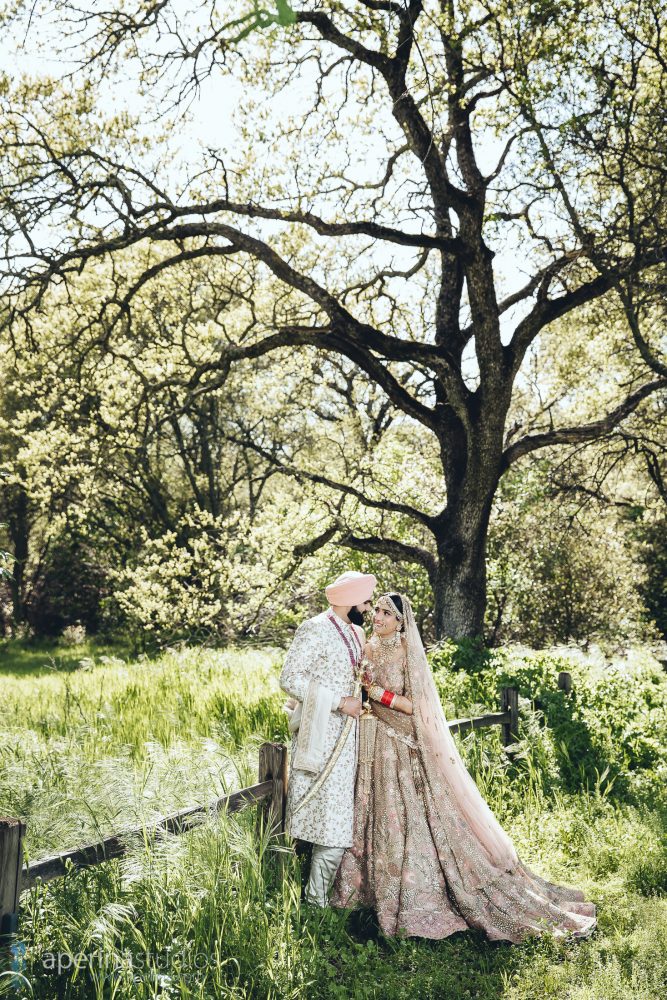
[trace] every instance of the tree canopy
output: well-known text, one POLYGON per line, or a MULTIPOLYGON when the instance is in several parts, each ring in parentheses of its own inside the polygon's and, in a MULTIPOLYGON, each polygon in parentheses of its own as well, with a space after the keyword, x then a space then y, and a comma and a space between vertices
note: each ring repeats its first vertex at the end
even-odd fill
MULTIPOLYGON (((367 421, 366 445, 346 468, 324 451, 304 450, 287 417, 288 403, 226 425, 223 438, 274 471, 353 500, 366 514, 351 525, 337 516, 307 543, 338 541, 354 550, 414 564, 427 576, 433 593, 435 633, 458 637, 482 633, 487 593, 486 562, 489 520, 502 479, 521 461, 552 448, 610 439, 636 415, 645 419, 667 386, 664 348, 666 179, 665 56, 662 3, 457 3, 441 0, 367 0, 279 4, 271 16, 254 4, 148 2, 96 4, 63 2, 56 7, 61 46, 76 60, 66 76, 5 80, 1 126, 5 165, 0 194, 5 250, 3 316, 8 336, 37 344, 40 312, 67 307, 69 340, 89 357, 119 361, 141 382, 140 405, 163 408, 176 439, 199 405, 233 387, 236 370, 261 374, 276 358, 324 356, 335 399, 367 421), (575 350, 562 353, 561 406, 533 407, 516 417, 535 352, 547 334, 586 349, 590 339, 623 353, 623 380, 603 377, 582 404, 575 350), (179 282, 203 261, 216 277, 207 302, 209 336, 195 323, 184 324, 179 357, 159 358, 160 280, 171 271, 179 282), (236 79, 242 88, 232 149, 211 143, 175 162, 174 137, 188 103, 236 79), (377 435, 389 422, 404 460, 400 475, 385 476, 377 435), (107 108, 112 85, 121 93, 129 75, 142 100, 129 110, 107 108), (428 491, 413 489, 409 467, 420 468, 419 453, 427 453, 434 480, 428 491), (81 276, 95 273, 94 291, 81 309, 81 276)), ((642 433, 637 439, 655 484, 665 483, 655 451, 642 433)), ((51 5, 36 4, 29 12, 55 31, 51 5)), ((10 13, 20 26, 23 4, 10 13)))

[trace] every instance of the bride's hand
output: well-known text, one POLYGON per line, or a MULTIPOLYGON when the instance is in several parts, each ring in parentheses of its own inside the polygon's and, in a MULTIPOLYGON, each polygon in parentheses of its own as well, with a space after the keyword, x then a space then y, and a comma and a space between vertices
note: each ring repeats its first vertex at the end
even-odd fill
POLYGON ((396 710, 408 715, 412 715, 413 709, 411 700, 403 695, 396 695, 392 706, 392 710, 396 710))

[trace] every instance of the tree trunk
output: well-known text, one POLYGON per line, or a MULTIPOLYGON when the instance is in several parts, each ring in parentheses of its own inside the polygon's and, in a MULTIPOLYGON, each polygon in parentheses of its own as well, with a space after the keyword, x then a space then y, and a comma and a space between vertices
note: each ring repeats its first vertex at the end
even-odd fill
POLYGON ((465 512, 466 525, 461 525, 463 511, 458 510, 456 515, 442 531, 438 540, 438 566, 434 589, 434 628, 437 639, 448 637, 455 639, 483 636, 486 604, 486 562, 485 555, 488 521, 488 515, 469 519, 470 511, 465 512))
POLYGON ((503 405, 480 416, 469 437, 455 424, 448 428, 447 440, 443 454, 443 469, 447 486, 447 504, 435 527, 435 538, 437 550, 437 569, 434 582, 434 631, 437 639, 448 637, 455 639, 483 637, 486 605, 486 548, 489 522, 493 500, 500 477, 505 413, 509 402, 503 399, 503 405))

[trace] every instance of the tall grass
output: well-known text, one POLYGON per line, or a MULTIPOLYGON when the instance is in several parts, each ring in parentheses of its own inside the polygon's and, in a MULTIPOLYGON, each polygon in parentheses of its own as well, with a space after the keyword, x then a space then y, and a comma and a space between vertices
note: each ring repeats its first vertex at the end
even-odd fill
POLYGON ((129 662, 107 655, 81 658, 78 669, 55 670, 48 661, 3 677, 0 707, 0 804, 6 814, 27 818, 27 848, 31 858, 149 820, 187 805, 207 801, 256 781, 258 737, 284 739, 285 726, 274 651, 213 651, 185 650, 169 652, 154 661, 129 662))
POLYGON ((147 733, 161 743, 209 733, 213 723, 231 744, 242 744, 252 732, 285 733, 276 669, 280 654, 278 650, 211 650, 184 648, 171 650, 154 660, 144 658, 131 662, 112 655, 91 656, 66 650, 64 661, 52 653, 26 652, 27 666, 22 672, 19 658, 12 658, 12 671, 3 672, 0 724, 6 730, 34 729, 41 737, 74 736, 83 742, 86 752, 95 753, 120 744, 135 748, 139 754, 147 733))
POLYGON ((239 996, 294 997, 302 995, 316 964, 304 946, 311 939, 311 955, 316 954, 315 940, 299 907, 295 857, 286 848, 267 857, 271 841, 265 828, 255 828, 254 817, 221 817, 180 837, 163 838, 157 844, 139 844, 128 858, 63 879, 57 886, 35 890, 26 901, 24 919, 30 930, 30 947, 23 970, 37 996, 105 997, 239 996), (74 956, 70 962, 54 955, 74 956))

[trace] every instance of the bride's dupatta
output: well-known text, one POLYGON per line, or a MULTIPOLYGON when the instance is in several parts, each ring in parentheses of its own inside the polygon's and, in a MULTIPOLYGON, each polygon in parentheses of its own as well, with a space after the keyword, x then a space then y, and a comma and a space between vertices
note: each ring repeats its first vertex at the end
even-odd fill
MULTIPOLYGON (((413 713, 405 718, 410 720, 434 806, 440 813, 443 827, 452 826, 452 806, 468 827, 478 847, 494 867, 506 871, 512 871, 519 862, 514 846, 483 798, 475 782, 464 765, 447 723, 409 600, 402 595, 404 609, 407 664, 406 675, 408 694, 412 701, 413 713)), ((480 881, 486 876, 480 875, 480 881)))

